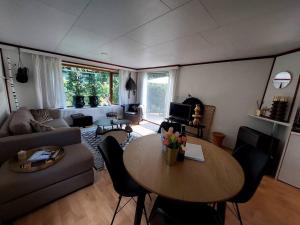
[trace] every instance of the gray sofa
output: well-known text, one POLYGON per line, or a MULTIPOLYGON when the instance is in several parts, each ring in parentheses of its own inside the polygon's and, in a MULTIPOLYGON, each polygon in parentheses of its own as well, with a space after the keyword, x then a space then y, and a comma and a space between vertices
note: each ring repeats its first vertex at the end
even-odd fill
POLYGON ((94 179, 93 168, 93 156, 86 147, 81 142, 80 128, 70 128, 63 119, 58 116, 46 124, 56 128, 52 131, 31 133, 4 137, 0 138, 0 205, 0 224, 9 221, 11 221, 39 207, 55 200, 79 189, 93 183, 94 179), (64 157, 54 165, 46 169, 30 173, 20 173, 12 172, 8 167, 8 160, 15 155, 20 149, 24 150, 47 145, 63 146, 65 153, 64 157))

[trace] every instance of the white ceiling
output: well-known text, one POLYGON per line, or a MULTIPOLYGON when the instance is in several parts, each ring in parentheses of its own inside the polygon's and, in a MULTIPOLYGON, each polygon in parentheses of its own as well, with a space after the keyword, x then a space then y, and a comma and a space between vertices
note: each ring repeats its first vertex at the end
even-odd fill
POLYGON ((136 68, 221 60, 276 54, 281 52, 300 47, 300 0, 294 0, 157 0, 0 0, 0 41, 68 54, 136 68))

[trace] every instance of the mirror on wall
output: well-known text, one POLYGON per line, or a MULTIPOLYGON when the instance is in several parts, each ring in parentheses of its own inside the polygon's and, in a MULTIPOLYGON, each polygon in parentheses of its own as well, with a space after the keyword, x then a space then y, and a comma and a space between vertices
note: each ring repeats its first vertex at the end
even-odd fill
POLYGON ((290 73, 286 71, 284 72, 280 72, 276 74, 273 80, 273 86, 278 89, 282 89, 288 86, 290 83, 292 79, 292 77, 291 73, 290 73))

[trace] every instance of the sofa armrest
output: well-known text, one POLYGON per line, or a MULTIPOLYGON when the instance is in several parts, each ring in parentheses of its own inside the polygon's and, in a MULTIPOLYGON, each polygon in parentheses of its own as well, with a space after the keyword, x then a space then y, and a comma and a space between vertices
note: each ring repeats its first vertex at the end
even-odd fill
POLYGON ((12 157, 20 150, 26 150, 37 147, 50 145, 59 146, 63 146, 81 143, 81 134, 79 128, 60 128, 53 131, 36 133, 20 135, 5 137, 0 139, 0 164, 12 157))

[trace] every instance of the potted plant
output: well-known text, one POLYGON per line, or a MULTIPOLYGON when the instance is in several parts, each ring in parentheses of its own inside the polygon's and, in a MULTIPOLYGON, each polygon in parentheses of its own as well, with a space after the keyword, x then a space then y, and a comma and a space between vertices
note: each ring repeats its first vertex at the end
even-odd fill
POLYGON ((84 96, 82 95, 83 91, 83 79, 80 73, 76 73, 74 77, 73 75, 74 79, 73 81, 74 89, 73 104, 75 107, 76 108, 83 108, 85 104, 84 100, 84 96))
POLYGON ((163 145, 167 146, 166 147, 165 152, 165 157, 167 165, 171 166, 175 164, 179 150, 180 147, 181 149, 181 145, 185 143, 186 141, 186 137, 181 136, 178 132, 173 133, 173 127, 170 127, 167 133, 166 131, 163 136, 163 145))
POLYGON ((100 90, 100 86, 96 79, 95 74, 89 74, 87 82, 87 88, 89 91, 89 105, 92 107, 97 107, 99 104, 98 90, 100 90))

